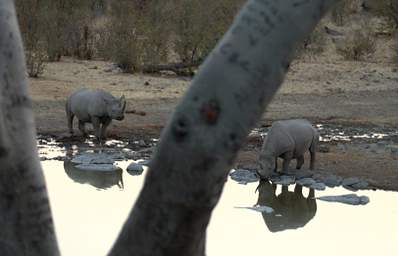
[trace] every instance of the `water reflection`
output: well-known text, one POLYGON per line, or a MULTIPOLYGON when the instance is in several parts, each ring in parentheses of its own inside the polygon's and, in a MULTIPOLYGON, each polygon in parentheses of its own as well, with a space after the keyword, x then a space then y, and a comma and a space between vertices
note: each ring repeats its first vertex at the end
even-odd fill
POLYGON ((86 171, 77 169, 73 163, 69 159, 64 162, 64 169, 68 177, 74 181, 81 184, 88 184, 95 187, 99 189, 106 189, 110 188, 117 185, 120 189, 124 188, 122 173, 122 169, 120 168, 116 170, 108 171, 86 171))
POLYGON ((277 232, 289 229, 296 229, 304 226, 315 216, 317 209, 316 201, 314 198, 315 194, 313 189, 311 189, 307 197, 304 197, 302 191, 302 186, 296 184, 294 190, 295 191, 289 191, 287 186, 282 186, 282 191, 278 196, 276 192, 277 188, 277 184, 272 184, 268 181, 262 179, 258 188, 259 195, 257 205, 265 205, 273 208, 275 212, 269 213, 262 213, 266 225, 271 232, 277 232))

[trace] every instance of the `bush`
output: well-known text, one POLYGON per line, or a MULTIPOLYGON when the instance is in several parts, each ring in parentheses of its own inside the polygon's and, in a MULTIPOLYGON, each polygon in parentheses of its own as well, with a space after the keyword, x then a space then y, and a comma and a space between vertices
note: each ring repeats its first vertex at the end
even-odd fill
POLYGON ((359 60, 363 59, 369 55, 374 53, 376 45, 376 41, 370 30, 367 30, 364 26, 363 28, 354 30, 351 34, 346 37, 341 44, 337 46, 337 52, 343 56, 347 60, 359 60))
POLYGON ((242 1, 234 1, 222 0, 218 1, 208 0, 197 0, 187 1, 181 0, 175 7, 175 15, 173 21, 173 31, 176 37, 174 42, 175 46, 175 51, 178 55, 182 63, 193 63, 204 59, 229 27, 237 11, 238 7, 242 1))
POLYGON ((375 1, 365 0, 362 6, 374 13, 375 15, 386 18, 386 19, 389 23, 394 29, 398 28, 398 1, 394 0, 379 0, 375 1))
POLYGON ((322 53, 325 49, 326 45, 326 40, 327 40, 325 31, 324 30, 324 26, 321 22, 308 37, 308 38, 304 40, 303 44, 300 45, 296 50, 296 57, 300 57, 304 54, 315 55, 313 54, 318 54, 322 53))
POLYGON ((100 35, 99 52, 102 56, 115 62, 117 66, 121 68, 125 72, 133 72, 139 70, 140 66, 142 63, 142 58, 143 37, 139 34, 143 25, 143 20, 136 10, 133 2, 125 0, 112 2, 111 11, 108 23, 105 26, 105 30, 100 35))
POLYGON ((22 34, 25 52, 26 62, 28 73, 30 77, 37 77, 43 73, 45 66, 45 61, 47 60, 46 45, 47 47, 46 39, 43 32, 46 26, 46 20, 42 18, 45 14, 48 6, 39 0, 33 1, 16 1, 16 6, 18 15, 18 19, 21 29, 21 34, 22 34))
POLYGON ((40 47, 36 49, 27 50, 25 54, 26 56, 26 61, 27 69, 29 77, 37 78, 38 77, 43 73, 45 67, 45 63, 47 60, 47 56, 44 47, 40 48, 40 47))
POLYGON ((359 5, 358 0, 345 0, 337 3, 335 7, 331 10, 331 18, 334 23, 338 26, 343 26, 346 22, 347 18, 350 14, 354 13, 359 9, 359 5))

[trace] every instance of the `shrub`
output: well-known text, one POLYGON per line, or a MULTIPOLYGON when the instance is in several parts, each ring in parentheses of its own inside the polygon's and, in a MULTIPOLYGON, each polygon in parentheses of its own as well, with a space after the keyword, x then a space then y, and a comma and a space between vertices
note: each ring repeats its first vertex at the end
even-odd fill
POLYGON ((370 30, 363 28, 355 30, 343 40, 341 44, 337 46, 337 52, 343 56, 347 60, 360 60, 366 57, 371 54, 375 52, 376 41, 370 30))
POLYGON ((29 77, 37 78, 38 77, 43 73, 45 67, 45 63, 47 60, 47 55, 45 50, 44 47, 40 47, 40 44, 38 44, 36 49, 34 49, 26 50, 25 52, 27 69, 29 77))
POLYGON ((30 77, 37 77, 42 74, 45 67, 45 62, 47 59, 46 46, 46 42, 45 37, 43 31, 45 31, 46 23, 45 19, 42 18, 46 11, 47 5, 42 2, 38 0, 33 0, 31 1, 16 1, 16 6, 18 15, 18 19, 21 29, 21 34, 22 34, 25 52, 26 62, 28 73, 30 77))
POLYGON ((222 0, 218 1, 206 0, 196 0, 188 1, 180 0, 175 7, 175 15, 173 21, 173 31, 176 37, 174 42, 175 46, 175 51, 178 55, 182 63, 193 63, 199 60, 203 60, 218 41, 229 26, 233 19, 238 7, 242 1, 234 1, 222 0))
POLYGON ((365 0, 363 4, 364 7, 374 13, 375 15, 386 18, 386 19, 389 23, 389 25, 393 27, 395 30, 398 26, 398 1, 394 0, 379 0, 375 1, 365 0))
POLYGON ((338 26, 343 26, 346 22, 347 18, 350 14, 354 13, 359 9, 359 5, 358 0, 345 0, 337 3, 335 7, 331 10, 331 18, 334 23, 338 26))
POLYGON ((310 54, 308 55, 318 54, 322 53, 325 49, 326 45, 326 35, 324 29, 324 27, 322 23, 320 23, 309 36, 308 38, 304 40, 304 41, 296 50, 296 57, 300 57, 304 54, 310 54))

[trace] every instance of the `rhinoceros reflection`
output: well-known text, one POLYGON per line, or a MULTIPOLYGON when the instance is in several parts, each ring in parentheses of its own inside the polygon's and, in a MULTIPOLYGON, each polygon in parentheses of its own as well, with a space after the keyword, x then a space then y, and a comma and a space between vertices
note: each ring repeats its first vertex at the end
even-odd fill
POLYGON ((111 187, 116 185, 123 190, 124 186, 122 176, 122 168, 115 171, 86 171, 77 169, 72 162, 67 160, 68 161, 64 161, 64 167, 65 171, 69 177, 73 180, 78 183, 85 184, 89 184, 97 188, 102 189, 107 189, 111 187))
POLYGON ((289 191, 287 186, 282 186, 282 192, 278 195, 276 195, 276 191, 277 185, 273 184, 266 180, 262 180, 258 188, 259 196, 257 204, 272 207, 275 211, 271 213, 262 213, 266 225, 271 232, 276 232, 288 229, 296 229, 304 226, 315 216, 317 208, 316 201, 314 198, 314 190, 310 189, 308 197, 304 197, 302 193, 302 186, 296 184, 295 187, 294 192, 289 191))

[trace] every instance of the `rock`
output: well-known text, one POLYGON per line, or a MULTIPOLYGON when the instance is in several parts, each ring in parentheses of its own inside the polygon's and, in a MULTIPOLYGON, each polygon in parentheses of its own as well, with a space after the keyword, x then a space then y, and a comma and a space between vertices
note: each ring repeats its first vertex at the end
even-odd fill
POLYGON ((109 153, 109 157, 114 160, 116 161, 119 160, 119 161, 121 160, 125 160, 125 158, 126 158, 124 154, 119 152, 115 152, 110 154, 109 153))
POLYGON ((360 182, 360 179, 356 177, 350 177, 352 178, 347 178, 343 179, 342 184, 344 186, 350 186, 352 185, 360 182))
POLYGON ((295 183, 295 177, 293 176, 281 175, 283 176, 272 177, 270 180, 275 184, 281 185, 285 186, 290 185, 295 183))
POLYGON ((253 210, 258 212, 270 214, 270 213, 274 212, 274 209, 270 207, 261 205, 256 205, 252 207, 236 207, 234 208, 243 209, 248 209, 253 210))
POLYGON ((80 155, 78 155, 71 160, 72 163, 77 164, 112 164, 116 161, 107 154, 101 153, 84 153, 80 155))
POLYGON ((344 188, 350 191, 351 191, 355 192, 359 190, 351 186, 343 185, 344 188))
POLYGON ((326 188, 325 184, 320 182, 316 182, 318 183, 314 183, 309 186, 309 188, 311 188, 315 190, 325 190, 326 188))
POLYGON ((66 156, 57 156, 55 157, 54 157, 50 160, 63 161, 64 161, 68 159, 66 156))
POLYGON ((361 180, 360 179, 356 177, 351 177, 353 178, 347 178, 343 180, 342 185, 345 188, 351 191, 356 191, 360 189, 368 189, 369 187, 369 186, 368 182, 361 180))
POLYGON ((314 175, 313 172, 304 170, 297 170, 294 176, 296 177, 296 180, 306 178, 310 178, 314 175))
POLYGON ((44 161, 48 160, 46 156, 41 156, 40 159, 40 161, 44 161))
POLYGON ((149 166, 150 162, 150 159, 146 160, 141 160, 136 163, 143 165, 144 166, 149 166))
POLYGON ((350 186, 353 188, 357 190, 359 190, 368 189, 369 187, 369 183, 365 181, 361 181, 357 183, 356 183, 350 186))
POLYGON ((369 198, 366 196, 359 196, 355 194, 345 194, 347 195, 333 196, 325 196, 317 197, 316 199, 329 202, 338 202, 346 204, 355 205, 364 205, 370 202, 369 198))
POLYGON ((323 182, 324 178, 321 174, 315 174, 311 177, 318 182, 323 182))
POLYGON ((314 179, 310 178, 303 178, 296 181, 297 184, 302 186, 306 186, 306 187, 316 183, 316 181, 314 179))
POLYGON ((236 169, 238 170, 234 170, 229 174, 231 178, 232 179, 240 183, 241 184, 246 184, 251 182, 255 182, 259 181, 259 176, 254 172, 249 170, 241 169, 236 169))
POLYGON ((107 172, 114 172, 122 169, 112 164, 79 164, 74 167, 82 171, 90 171, 107 172))
POLYGON ((127 170, 130 174, 135 175, 141 175, 143 171, 144 170, 142 165, 134 162, 133 162, 128 165, 127 170))
POLYGON ((323 181, 324 182, 326 186, 333 188, 333 187, 340 186, 342 181, 342 178, 335 175, 330 175, 326 177, 325 178, 323 181))
POLYGON ((128 148, 123 148, 122 151, 123 153, 127 153, 132 152, 132 150, 128 148))

